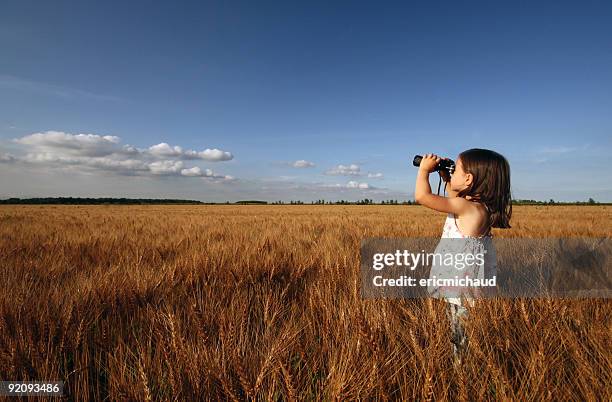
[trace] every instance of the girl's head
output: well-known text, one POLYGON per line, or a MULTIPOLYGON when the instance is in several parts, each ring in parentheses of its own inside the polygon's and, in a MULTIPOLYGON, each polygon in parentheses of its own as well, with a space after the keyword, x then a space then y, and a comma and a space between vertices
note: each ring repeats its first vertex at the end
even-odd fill
POLYGON ((451 177, 451 189, 458 192, 457 196, 466 197, 485 204, 489 211, 489 220, 490 226, 498 228, 511 228, 509 223, 512 212, 510 185, 510 169, 507 160, 500 154, 490 150, 474 148, 460 153, 457 159, 455 170, 451 177))

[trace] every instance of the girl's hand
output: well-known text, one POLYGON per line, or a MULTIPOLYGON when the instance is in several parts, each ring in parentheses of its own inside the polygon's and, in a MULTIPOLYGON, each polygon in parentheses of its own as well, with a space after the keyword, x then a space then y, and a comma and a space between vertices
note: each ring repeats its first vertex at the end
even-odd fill
POLYGON ((434 154, 425 154, 423 157, 419 166, 419 170, 422 170, 427 172, 428 173, 434 172, 436 168, 441 159, 441 158, 434 154))

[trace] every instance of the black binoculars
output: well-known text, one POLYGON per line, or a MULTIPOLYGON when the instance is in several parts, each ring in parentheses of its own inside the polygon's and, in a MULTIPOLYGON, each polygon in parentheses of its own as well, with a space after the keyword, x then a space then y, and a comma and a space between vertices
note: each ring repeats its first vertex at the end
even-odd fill
MULTIPOLYGON (((437 166, 435 170, 438 171, 446 171, 449 175, 453 173, 455 169, 455 163, 453 160, 449 159, 441 159, 437 166)), ((413 160, 413 165, 417 167, 420 166, 421 160, 422 160, 422 156, 420 155, 416 155, 413 160)))

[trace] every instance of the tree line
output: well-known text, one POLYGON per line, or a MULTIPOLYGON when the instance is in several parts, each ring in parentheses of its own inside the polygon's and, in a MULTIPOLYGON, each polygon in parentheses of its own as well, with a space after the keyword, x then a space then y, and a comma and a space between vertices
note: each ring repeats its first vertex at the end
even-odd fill
MULTIPOLYGON (((356 201, 342 200, 326 200, 322 199, 306 202, 299 200, 294 200, 286 201, 280 200, 271 202, 259 200, 244 200, 233 202, 228 201, 222 202, 206 202, 194 200, 170 199, 154 199, 142 198, 138 199, 128 198, 112 198, 108 197, 102 198, 60 197, 24 198, 12 198, 0 200, 0 204, 62 204, 75 205, 79 204, 84 205, 136 205, 159 204, 182 204, 217 205, 221 204, 230 205, 230 204, 237 205, 418 205, 414 200, 404 200, 400 201, 396 199, 377 201, 367 198, 361 199, 356 201)), ((586 201, 560 202, 550 199, 547 201, 543 201, 528 199, 520 199, 512 200, 512 205, 612 205, 612 203, 602 203, 590 198, 586 201)))

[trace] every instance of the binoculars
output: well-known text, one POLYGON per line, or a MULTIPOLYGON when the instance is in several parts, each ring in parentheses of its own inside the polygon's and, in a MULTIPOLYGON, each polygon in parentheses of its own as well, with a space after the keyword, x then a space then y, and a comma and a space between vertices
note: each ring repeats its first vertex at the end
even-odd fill
MULTIPOLYGON (((449 175, 453 173, 455 169, 455 163, 453 160, 447 159, 441 159, 437 166, 435 170, 438 171, 446 171, 449 175)), ((420 166, 421 160, 422 160, 422 156, 420 155, 416 155, 413 160, 413 165, 416 167, 420 166)))

